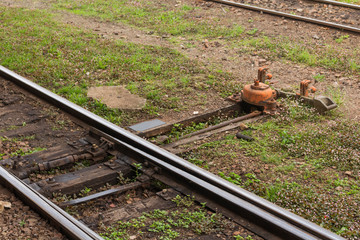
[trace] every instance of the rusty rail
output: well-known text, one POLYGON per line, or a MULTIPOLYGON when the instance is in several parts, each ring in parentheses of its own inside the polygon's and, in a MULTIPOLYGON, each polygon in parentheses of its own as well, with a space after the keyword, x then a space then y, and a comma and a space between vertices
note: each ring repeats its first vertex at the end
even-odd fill
POLYGON ((291 14, 274 10, 254 6, 225 0, 206 0, 209 1, 216 2, 222 4, 245 9, 261 12, 269 14, 288 18, 316 24, 318 25, 339 29, 344 30, 355 33, 360 33, 360 28, 357 28, 346 25, 334 23, 312 18, 296 15, 291 14))
POLYGON ((320 2, 321 3, 334 5, 344 7, 360 10, 360 5, 358 5, 347 3, 337 1, 327 0, 307 0, 310 1, 320 2))

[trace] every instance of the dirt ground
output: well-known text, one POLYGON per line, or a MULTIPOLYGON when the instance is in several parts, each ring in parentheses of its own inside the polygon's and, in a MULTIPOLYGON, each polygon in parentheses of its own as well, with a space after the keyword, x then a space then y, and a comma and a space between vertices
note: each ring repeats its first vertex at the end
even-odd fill
MULTIPOLYGON (((192 59, 203 62, 205 66, 218 66, 222 69, 231 73, 238 78, 239 84, 250 83, 256 77, 258 66, 268 65, 273 76, 272 83, 275 88, 292 89, 297 89, 301 80, 308 79, 313 80, 313 76, 320 74, 325 76, 326 81, 316 83, 317 94, 322 95, 328 86, 339 89, 343 95, 345 103, 341 107, 341 111, 350 119, 357 120, 360 115, 360 101, 358 94, 360 87, 360 77, 347 72, 336 72, 323 68, 303 65, 284 60, 278 61, 271 61, 262 57, 260 53, 255 52, 249 55, 239 53, 239 49, 229 47, 224 39, 219 39, 204 48, 204 41, 190 41, 182 37, 178 37, 179 44, 171 44, 166 36, 158 36, 139 30, 118 22, 101 21, 97 19, 80 16, 65 12, 59 12, 59 20, 77 27, 91 30, 103 37, 109 39, 119 39, 133 43, 166 47, 175 49, 192 59), (192 43, 195 47, 185 47, 187 43, 192 43)), ((334 45, 334 39, 344 34, 351 35, 346 43, 346 49, 352 49, 360 45, 360 39, 358 35, 307 23, 285 19, 269 15, 242 9, 238 9, 209 2, 188 0, 178 1, 172 0, 175 8, 182 3, 199 7, 198 11, 203 19, 219 18, 219 24, 236 23, 248 29, 256 28, 268 36, 286 36, 290 39, 302 40, 314 46, 329 45, 334 45)), ((0 4, 16 7, 22 7, 34 9, 42 9, 48 7, 49 2, 29 0, 21 0, 17 1, 1 0, 0 4)), ((221 99, 215 99, 212 105, 217 108, 228 104, 221 99)), ((175 116, 163 116, 164 120, 169 121, 180 118, 175 116)), ((192 114, 192 108, 187 115, 192 114)), ((234 89, 235 93, 240 89, 234 89)))
MULTIPOLYGON (((181 44, 175 45, 168 42, 166 38, 147 34, 147 33, 119 23, 104 22, 67 13, 62 15, 65 22, 80 27, 90 29, 97 33, 105 38, 118 39, 125 41, 147 45, 156 45, 164 47, 174 48, 190 58, 203 62, 205 66, 217 66, 235 75, 240 83, 250 83, 257 75, 258 66, 268 65, 273 76, 272 82, 276 88, 292 89, 297 88, 301 80, 308 79, 312 80, 314 75, 318 74, 325 75, 326 82, 320 82, 315 85, 320 95, 324 92, 327 86, 339 88, 344 95, 346 103, 342 107, 341 111, 348 117, 355 120, 359 118, 360 112, 360 100, 357 96, 360 88, 360 81, 359 76, 352 75, 347 72, 335 72, 327 69, 316 67, 311 67, 300 64, 296 64, 289 61, 269 61, 255 52, 250 55, 242 55, 238 53, 238 49, 234 49, 227 46, 225 41, 221 39, 205 49, 203 41, 195 42, 191 41, 196 47, 190 48, 184 47, 188 41, 185 38, 179 37, 181 44)), ((235 22, 247 28, 257 28, 266 35, 273 36, 280 35, 287 36, 291 39, 303 39, 315 45, 323 44, 333 44, 335 38, 344 33, 338 30, 330 29, 311 24, 283 19, 277 17, 246 10, 230 8, 230 12, 226 13, 221 9, 230 7, 201 2, 200 5, 203 18, 212 18, 216 17, 220 19, 219 24, 225 24, 231 22, 235 22), (249 24, 249 19, 255 20, 249 24)), ((360 38, 356 35, 352 35, 347 43, 349 50, 360 45, 360 38)), ((193 5, 195 1, 185 0, 186 4, 193 5)))

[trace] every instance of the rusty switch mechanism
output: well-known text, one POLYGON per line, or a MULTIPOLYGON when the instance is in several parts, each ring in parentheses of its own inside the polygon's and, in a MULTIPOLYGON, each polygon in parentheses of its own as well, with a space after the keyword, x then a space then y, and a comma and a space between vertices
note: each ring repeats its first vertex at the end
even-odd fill
POLYGON ((272 114, 276 113, 277 104, 275 99, 281 97, 292 97, 303 100, 301 101, 312 106, 320 113, 333 109, 337 107, 336 103, 329 98, 330 97, 322 96, 309 97, 309 93, 315 93, 317 89, 313 86, 310 86, 311 82, 310 80, 302 80, 300 83, 300 93, 292 93, 286 92, 279 90, 275 90, 271 89, 269 85, 265 84, 266 79, 271 79, 273 75, 267 73, 268 67, 260 67, 258 70, 258 75, 257 79, 255 79, 253 84, 245 85, 243 89, 240 93, 236 93, 226 99, 237 103, 244 102, 259 107, 263 107, 263 111, 268 114, 272 114))
MULTIPOLYGON (((303 80, 302 82, 301 80, 300 87, 300 93, 299 95, 303 97, 308 97, 309 95, 309 86, 311 82, 310 80, 303 80)), ((310 87, 310 89, 311 94, 316 92, 316 88, 314 86, 310 87)))
POLYGON ((276 93, 277 97, 294 97, 300 99, 305 103, 314 107, 318 112, 322 114, 326 111, 333 109, 337 107, 337 105, 333 100, 328 97, 324 96, 317 96, 313 97, 313 98, 309 97, 309 91, 310 93, 314 93, 318 90, 313 86, 310 87, 311 81, 309 80, 304 80, 300 82, 300 93, 295 93, 297 94, 286 92, 284 92, 280 90, 276 90, 276 93))
POLYGON ((276 100, 275 102, 276 94, 276 90, 271 89, 269 85, 265 84, 265 79, 271 79, 272 75, 266 73, 268 69, 267 67, 261 67, 258 71, 258 78, 254 80, 254 84, 249 84, 244 86, 243 90, 241 90, 241 99, 246 102, 252 105, 259 106, 264 108, 264 112, 270 114, 274 114, 276 111, 276 100))

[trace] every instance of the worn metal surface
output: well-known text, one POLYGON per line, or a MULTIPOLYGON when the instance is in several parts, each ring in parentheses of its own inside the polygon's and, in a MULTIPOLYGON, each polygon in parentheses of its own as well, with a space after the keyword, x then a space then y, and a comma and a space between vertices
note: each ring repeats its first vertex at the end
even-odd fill
POLYGON ((302 80, 300 83, 300 96, 304 97, 308 97, 309 95, 309 90, 312 93, 314 93, 318 90, 313 86, 310 87, 310 85, 311 81, 309 80, 302 80))
POLYGON ((325 113, 323 112, 331 110, 337 107, 337 105, 333 100, 328 97, 324 96, 316 96, 313 100, 313 104, 316 109, 317 109, 319 113, 325 113))
POLYGON ((250 136, 245 135, 240 133, 237 133, 236 136, 238 139, 243 139, 247 141, 252 141, 255 139, 250 136))
POLYGON ((266 116, 259 111, 255 111, 251 113, 240 117, 235 119, 229 120, 219 124, 203 129, 197 131, 183 136, 181 137, 177 140, 171 143, 162 146, 165 148, 172 148, 185 144, 197 141, 213 135, 213 134, 222 132, 237 128, 242 128, 243 122, 249 123, 250 122, 256 121, 266 116))
POLYGON ((166 124, 166 123, 158 119, 155 119, 153 120, 142 122, 128 127, 130 128, 130 129, 134 131, 141 132, 166 124))
POLYGON ((302 21, 316 24, 333 28, 345 30, 356 33, 360 33, 360 28, 357 28, 345 25, 325 21, 312 18, 305 17, 277 11, 269 9, 254 6, 235 2, 224 0, 208 0, 206 1, 210 1, 219 3, 232 6, 261 12, 273 15, 280 16, 288 18, 302 21))
POLYGON ((103 139, 100 140, 100 145, 92 144, 92 145, 88 142, 80 148, 78 148, 76 154, 70 154, 66 155, 59 153, 59 156, 49 153, 53 157, 49 158, 48 152, 50 151, 39 152, 25 156, 21 156, 20 158, 16 157, 0 161, 0 164, 10 166, 14 174, 21 179, 25 179, 32 173, 39 171, 46 171, 57 167, 61 167, 66 165, 84 160, 90 160, 93 162, 97 162, 104 159, 108 156, 107 151, 112 147, 110 143, 103 139))
POLYGON ((265 83, 266 78, 267 79, 271 79, 272 78, 272 74, 268 73, 267 72, 269 68, 267 67, 260 67, 258 70, 258 81, 264 83, 265 83))

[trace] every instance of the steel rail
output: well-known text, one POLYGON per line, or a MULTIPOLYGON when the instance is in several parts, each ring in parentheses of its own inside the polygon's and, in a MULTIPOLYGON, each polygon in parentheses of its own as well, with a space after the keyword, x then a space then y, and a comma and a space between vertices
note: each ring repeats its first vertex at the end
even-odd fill
POLYGON ((103 238, 101 237, 86 226, 78 221, 63 210, 47 199, 27 185, 11 173, 7 172, 4 168, 0 167, 0 182, 10 190, 14 192, 18 197, 47 219, 61 232, 66 235, 69 239, 82 240, 103 240, 103 238))
POLYGON ((337 1, 329 0, 309 0, 307 1, 312 1, 328 4, 339 6, 355 9, 360 10, 360 5, 358 5, 347 3, 337 1))
POLYGON ((258 7, 250 5, 234 2, 226 0, 206 0, 208 1, 215 2, 235 7, 242 8, 250 10, 257 11, 273 15, 280 16, 288 18, 302 21, 316 24, 320 25, 348 31, 356 33, 360 33, 360 28, 353 27, 341 24, 334 23, 316 19, 297 15, 294 15, 287 13, 274 10, 258 7))
MULTIPOLYGON (((294 233, 292 237, 286 239, 310 239, 309 234, 315 239, 335 240, 343 238, 323 228, 269 202, 219 177, 200 168, 173 154, 119 127, 59 96, 5 68, 0 65, 0 75, 12 81, 23 88, 55 105, 63 110, 116 139, 129 149, 136 150, 151 160, 151 159, 170 171, 178 171, 178 176, 187 176, 187 182, 198 186, 201 191, 207 191, 206 187, 211 185, 214 190, 212 194, 232 206, 236 207, 239 211, 246 214, 252 212, 252 216, 256 216, 260 217, 264 215, 268 216, 261 222, 268 224, 268 230, 278 235, 279 229, 283 229, 286 234, 294 233)), ((260 221, 259 218, 254 221, 260 221)))

